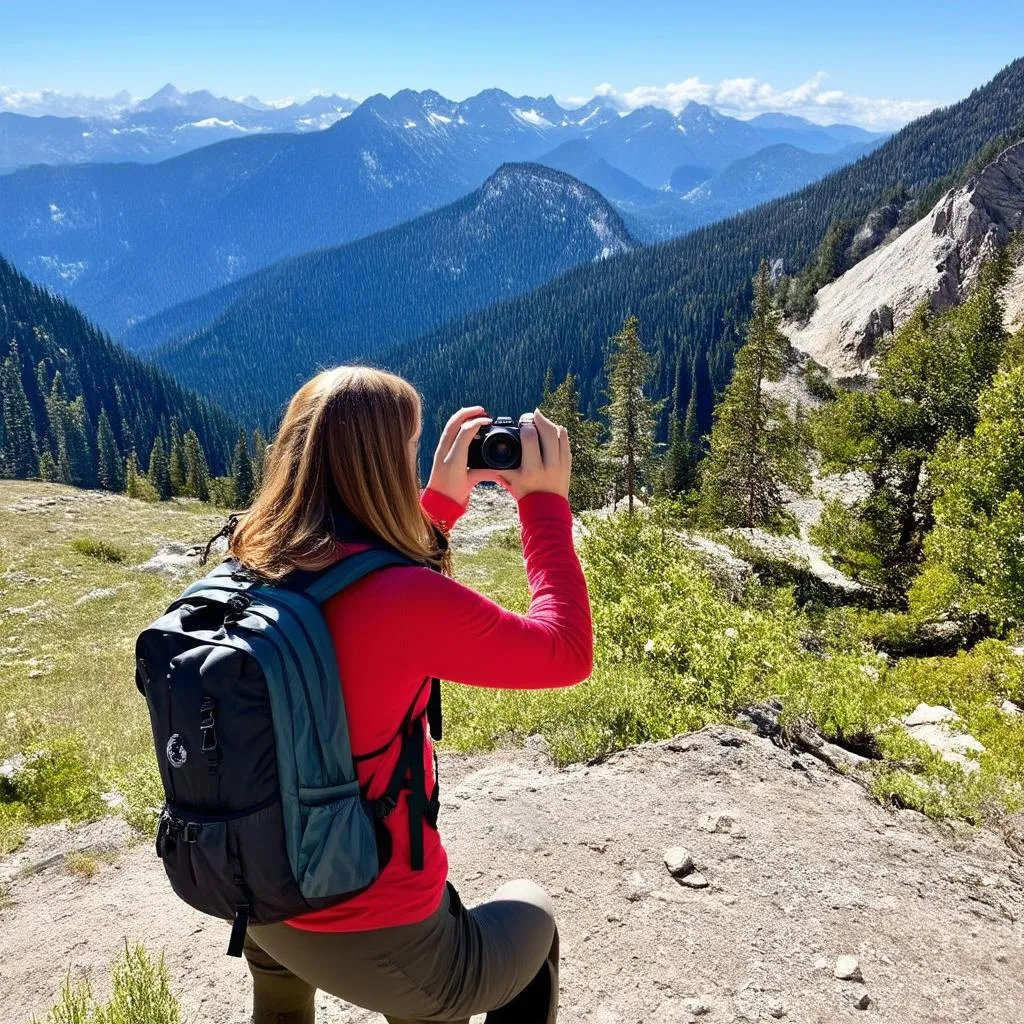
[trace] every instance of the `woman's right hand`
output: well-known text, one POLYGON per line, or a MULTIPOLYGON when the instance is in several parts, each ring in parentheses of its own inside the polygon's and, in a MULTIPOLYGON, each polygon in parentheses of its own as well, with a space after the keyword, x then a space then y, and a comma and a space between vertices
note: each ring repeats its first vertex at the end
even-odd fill
POLYGON ((554 423, 538 410, 533 414, 532 419, 525 418, 520 421, 520 437, 522 449, 521 465, 519 469, 502 471, 502 483, 517 501, 533 492, 546 492, 558 494, 568 499, 572 457, 566 429, 554 423))

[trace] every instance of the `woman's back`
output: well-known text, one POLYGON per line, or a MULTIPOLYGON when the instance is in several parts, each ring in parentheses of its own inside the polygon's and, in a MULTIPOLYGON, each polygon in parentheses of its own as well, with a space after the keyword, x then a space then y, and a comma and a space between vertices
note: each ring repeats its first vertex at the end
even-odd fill
MULTIPOLYGON (((395 739, 407 715, 423 715, 429 695, 428 681, 434 677, 476 685, 510 688, 537 688, 570 685, 589 675, 591 664, 591 627, 586 585, 571 543, 572 522, 567 503, 559 495, 537 492, 519 502, 531 599, 527 615, 515 615, 449 577, 421 567, 394 567, 377 572, 337 596, 324 608, 337 653, 353 749, 357 755, 385 751, 358 764, 361 782, 375 799, 391 776, 401 746, 395 739)), ((393 848, 389 864, 371 890, 345 903, 295 919, 292 924, 311 930, 346 931, 400 925, 423 920, 439 906, 447 876, 447 859, 437 831, 424 827, 424 869, 416 872, 410 866, 410 840, 404 793, 401 804, 387 820, 393 848)), ((428 489, 422 504, 435 523, 452 525, 463 510, 456 502, 428 489)), ((433 756, 429 739, 423 753, 428 792, 433 786, 433 756)))

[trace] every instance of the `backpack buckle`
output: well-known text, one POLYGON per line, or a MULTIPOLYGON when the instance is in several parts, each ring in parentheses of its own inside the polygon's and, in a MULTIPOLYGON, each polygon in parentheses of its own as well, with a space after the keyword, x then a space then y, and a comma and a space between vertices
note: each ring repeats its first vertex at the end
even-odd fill
POLYGON ((204 697, 200 707, 201 718, 200 723, 200 728, 202 736, 201 752, 208 753, 217 749, 217 741, 215 727, 215 703, 211 697, 204 697))
POLYGON ((394 811, 397 806, 397 802, 395 798, 389 795, 385 795, 376 801, 374 806, 375 816, 376 820, 381 821, 385 820, 394 811))
POLYGON ((181 833, 183 841, 188 844, 194 844, 198 841, 200 825, 195 822, 185 822, 181 833))

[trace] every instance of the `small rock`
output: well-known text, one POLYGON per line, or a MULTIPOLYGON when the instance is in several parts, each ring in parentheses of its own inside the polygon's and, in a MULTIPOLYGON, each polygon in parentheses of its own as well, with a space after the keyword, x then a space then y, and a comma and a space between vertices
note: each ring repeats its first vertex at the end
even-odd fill
POLYGON ((859 998, 854 1001, 854 1008, 861 1010, 866 1010, 872 1005, 872 999, 866 992, 861 994, 859 998))
POLYGON ((694 862, 692 856, 685 848, 676 846, 668 849, 664 855, 664 863, 670 874, 677 878, 681 878, 694 870, 694 862))
POLYGON ((690 888, 697 889, 707 888, 709 884, 707 879, 699 872, 693 871, 690 873, 677 879, 682 885, 690 888))
POLYGON ((772 1018, 779 1019, 786 1017, 789 1011, 782 1002, 774 1000, 770 1000, 766 1005, 767 1012, 772 1018))
POLYGON ((684 1006, 687 1011, 694 1016, 697 1017, 709 1014, 711 1011, 711 1007, 699 999, 688 999, 684 1001, 684 1006))
POLYGON ((814 968, 817 970, 823 970, 827 969, 831 966, 831 962, 826 957, 821 957, 814 962, 814 968))
POLYGON ((524 745, 526 750, 541 754, 551 758, 552 750, 550 744, 544 736, 538 733, 527 737, 524 745))
POLYGON ((727 833, 731 832, 737 823, 735 818, 729 814, 717 812, 712 812, 702 816, 698 823, 698 827, 702 830, 711 833, 727 833))
POLYGON ((863 978, 859 962, 856 957, 849 955, 844 955, 837 958, 834 969, 834 975, 836 979, 861 982, 863 978))
POLYGON ((1004 699, 1000 706, 1003 712, 1010 715, 1017 716, 1024 714, 1024 709, 1008 699, 1004 699))
POLYGON ((614 912, 609 912, 606 917, 606 920, 610 923, 621 923, 622 917, 614 912))
POLYGON ((927 724, 936 724, 948 721, 958 721, 958 716, 950 708, 943 706, 932 706, 925 703, 920 703, 911 714, 903 719, 904 724, 909 727, 927 724))

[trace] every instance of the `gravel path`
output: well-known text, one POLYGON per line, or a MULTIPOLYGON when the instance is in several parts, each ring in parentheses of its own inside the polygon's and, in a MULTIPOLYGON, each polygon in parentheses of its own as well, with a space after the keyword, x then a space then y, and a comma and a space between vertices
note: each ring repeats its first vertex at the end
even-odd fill
MULTIPOLYGON (((830 1024, 848 1019, 906 1024, 1009 1024, 1020 1021, 1024 995, 1024 863, 993 833, 935 825, 912 811, 887 812, 851 781, 736 729, 715 727, 665 743, 630 749, 594 766, 558 770, 536 749, 442 758, 444 808, 441 825, 448 838, 453 878, 468 902, 483 897, 509 877, 532 876, 548 887, 559 909, 564 959, 561 1020, 566 1024, 665 1024, 770 1020, 830 1024), (677 882, 663 860, 670 847, 685 847, 696 867, 677 882)), ((102 993, 109 963, 126 940, 164 950, 189 1020, 225 1024, 246 1021, 247 977, 244 965, 223 955, 228 925, 200 917, 175 899, 148 844, 124 847, 124 828, 114 819, 75 830, 40 828, 22 852, 0 863, 0 930, 0 1004, 12 1024, 45 1012, 67 971, 88 976, 102 993), (123 849, 87 880, 68 873, 64 852, 96 846, 123 849)), ((381 1020, 322 996, 322 1024, 381 1020)))

